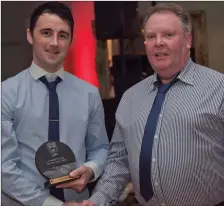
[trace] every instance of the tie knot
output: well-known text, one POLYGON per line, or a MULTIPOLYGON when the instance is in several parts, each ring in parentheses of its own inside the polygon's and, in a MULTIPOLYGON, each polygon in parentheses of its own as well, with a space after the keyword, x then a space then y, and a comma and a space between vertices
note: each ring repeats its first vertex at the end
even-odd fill
POLYGON ((178 81, 177 77, 176 79, 177 75, 171 82, 167 84, 163 84, 161 81, 158 86, 159 87, 158 92, 159 93, 166 93, 172 85, 178 81))
POLYGON ((162 84, 162 82, 159 86, 158 93, 166 93, 172 85, 171 83, 167 84, 162 84))
POLYGON ((56 80, 52 82, 48 82, 48 81, 45 76, 41 76, 43 77, 39 78, 41 82, 42 82, 46 85, 49 90, 56 90, 56 87, 59 82, 61 82, 61 78, 59 77, 58 76, 56 80))

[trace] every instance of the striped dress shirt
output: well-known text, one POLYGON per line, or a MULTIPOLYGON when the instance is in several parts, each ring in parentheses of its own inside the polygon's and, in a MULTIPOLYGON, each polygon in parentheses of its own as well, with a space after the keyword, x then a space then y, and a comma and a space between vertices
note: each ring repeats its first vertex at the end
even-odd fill
POLYGON ((151 176, 154 193, 154 195, 147 203, 140 194, 139 175, 139 158, 142 140, 147 119, 158 89, 155 83, 158 79, 156 74, 149 77, 127 90, 123 96, 116 113, 116 123, 115 128, 110 146, 110 153, 104 171, 102 178, 100 179, 90 200, 94 202, 99 206, 107 206, 118 199, 128 181, 132 181, 136 198, 142 206, 156 206, 160 205, 179 206, 211 206, 219 203, 224 200, 224 74, 194 63, 190 58, 178 77, 179 81, 171 87, 167 93, 159 116, 153 144, 151 167, 151 176))

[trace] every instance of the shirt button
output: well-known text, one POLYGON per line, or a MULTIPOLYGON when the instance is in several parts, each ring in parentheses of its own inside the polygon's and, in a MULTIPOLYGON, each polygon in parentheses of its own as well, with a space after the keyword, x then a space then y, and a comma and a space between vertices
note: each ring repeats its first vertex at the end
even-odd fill
POLYGON ((155 182, 155 186, 158 186, 158 182, 155 182))
POLYGON ((157 160, 154 158, 151 160, 154 162, 157 160))
POLYGON ((162 118, 162 114, 160 114, 159 117, 162 118))
POLYGON ((158 135, 155 135, 154 138, 158 138, 158 135))

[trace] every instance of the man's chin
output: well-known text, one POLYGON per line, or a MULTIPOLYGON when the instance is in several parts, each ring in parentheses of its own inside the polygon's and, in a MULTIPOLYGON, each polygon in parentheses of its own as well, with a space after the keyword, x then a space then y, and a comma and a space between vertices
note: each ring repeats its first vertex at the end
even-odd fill
POLYGON ((56 67, 62 64, 62 61, 58 60, 50 60, 46 61, 47 64, 52 67, 56 67))
POLYGON ((45 63, 45 68, 46 66, 47 70, 53 71, 53 72, 58 70, 59 69, 63 66, 63 63, 55 62, 50 61, 49 63, 49 61, 45 63))
POLYGON ((159 74, 162 73, 167 73, 167 72, 169 69, 169 65, 158 65, 154 67, 155 72, 159 74))

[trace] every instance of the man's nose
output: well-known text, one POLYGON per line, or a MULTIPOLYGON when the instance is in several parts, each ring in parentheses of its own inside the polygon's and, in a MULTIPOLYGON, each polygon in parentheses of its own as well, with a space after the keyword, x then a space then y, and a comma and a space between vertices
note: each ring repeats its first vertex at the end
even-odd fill
POLYGON ((58 45, 58 39, 57 35, 53 35, 55 36, 52 36, 50 43, 51 46, 57 47, 58 45))
POLYGON ((157 46, 163 46, 164 44, 163 38, 161 37, 156 37, 156 43, 155 41, 156 45, 157 46))

